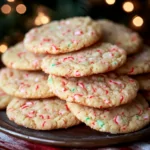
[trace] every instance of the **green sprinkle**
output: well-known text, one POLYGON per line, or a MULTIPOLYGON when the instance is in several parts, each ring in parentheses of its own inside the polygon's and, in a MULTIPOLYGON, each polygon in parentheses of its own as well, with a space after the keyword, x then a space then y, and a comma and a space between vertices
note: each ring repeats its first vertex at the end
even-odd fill
POLYGON ((89 116, 88 118, 87 116, 86 121, 90 120, 89 116))
POLYGON ((139 117, 141 116, 137 115, 136 114, 136 119, 140 120, 139 119, 139 117))
POLYGON ((54 67, 52 66, 56 66, 56 64, 52 64, 51 66, 54 67))
POLYGON ((71 89, 69 90, 73 92, 75 91, 75 88, 71 89))
POLYGON ((105 126, 104 125, 104 122, 100 120, 97 120, 97 124, 101 127, 105 126))
POLYGON ((71 45, 71 43, 69 43, 68 46, 69 48, 71 45))
POLYGON ((103 81, 104 79, 105 78, 99 77, 98 76, 98 81, 103 81))
POLYGON ((114 65, 117 65, 117 62, 115 61, 111 63, 114 65))
POLYGON ((48 80, 49 83, 53 83, 53 79, 49 77, 48 80))

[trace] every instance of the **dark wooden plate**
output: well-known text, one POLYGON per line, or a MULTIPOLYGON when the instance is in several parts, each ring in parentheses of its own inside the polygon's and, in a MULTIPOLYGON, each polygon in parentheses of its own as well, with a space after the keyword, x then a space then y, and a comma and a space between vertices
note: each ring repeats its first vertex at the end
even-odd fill
POLYGON ((7 119, 5 111, 0 111, 0 131, 4 132, 22 139, 39 143, 57 146, 74 147, 96 147, 109 146, 114 144, 118 144, 122 143, 131 142, 145 138, 150 134, 150 126, 148 126, 140 131, 128 134, 123 134, 113 135, 111 134, 98 132, 91 129, 83 124, 67 129, 63 129, 48 131, 37 131, 18 126, 12 122, 7 119))

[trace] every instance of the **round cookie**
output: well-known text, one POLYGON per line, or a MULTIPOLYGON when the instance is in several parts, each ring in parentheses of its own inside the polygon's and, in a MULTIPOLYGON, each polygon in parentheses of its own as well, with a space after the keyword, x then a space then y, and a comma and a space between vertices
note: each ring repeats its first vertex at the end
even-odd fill
POLYGON ((14 46, 9 48, 2 56, 2 61, 7 67, 15 69, 24 70, 41 70, 41 62, 44 57, 44 55, 40 55, 29 52, 25 50, 23 43, 19 43, 14 46))
POLYGON ((3 92, 4 91, 0 89, 0 110, 5 109, 11 100, 12 98, 12 96, 10 96, 3 92))
POLYGON ((150 47, 146 46, 145 46, 143 50, 143 51, 140 52, 134 55, 130 56, 127 58, 127 62, 122 66, 115 71, 119 74, 137 75, 135 74, 138 74, 146 73, 150 72, 150 47))
POLYGON ((134 75, 134 79, 136 79, 139 83, 139 89, 142 90, 149 90, 150 92, 150 73, 146 74, 143 74, 135 76, 134 75))
POLYGON ((48 76, 41 72, 33 72, 21 71, 5 68, 0 70, 0 88, 6 93, 12 96, 23 98, 48 98, 54 96, 54 95, 48 86, 47 81, 48 76))
POLYGON ((105 20, 105 19, 103 20, 98 20, 98 22, 100 25, 102 30, 104 41, 104 42, 108 42, 114 44, 115 44, 124 49, 127 53, 128 54, 132 54, 137 52, 141 49, 142 45, 142 40, 140 36, 135 32, 128 28, 123 25, 115 23, 109 20, 105 20))
POLYGON ((150 91, 141 91, 141 93, 148 102, 150 102, 150 91))
POLYGON ((126 62, 126 52, 122 49, 114 45, 107 43, 99 43, 95 45, 80 51, 64 54, 62 55, 48 56, 43 59, 42 64, 41 66, 43 71, 47 73, 56 75, 61 76, 74 77, 78 77, 96 74, 111 71, 119 67, 126 62))
POLYGON ((31 30, 25 35, 24 44, 26 49, 32 52, 41 53, 45 53, 56 54, 63 53, 80 50, 82 48, 87 47, 93 44, 98 41, 101 37, 101 29, 98 23, 90 18, 88 17, 73 17, 75 18, 71 18, 64 20, 56 21, 52 21, 51 23, 35 28, 31 30))
POLYGON ((108 74, 102 74, 81 78, 66 78, 50 75, 48 81, 50 89, 54 92, 54 94, 60 98, 60 99, 65 100, 69 102, 73 102, 92 107, 99 108, 104 108, 113 107, 127 103, 131 101, 136 97, 139 86, 137 82, 131 78, 127 76, 118 76, 112 73, 108 74))
POLYGON ((65 102, 55 97, 50 99, 35 100, 31 100, 14 98, 9 104, 6 112, 9 119, 19 125, 29 128, 37 130, 49 130, 62 128, 66 128, 79 124, 80 122, 70 111, 67 106, 65 102))
POLYGON ((114 108, 104 109, 97 109, 88 107, 73 103, 67 102, 67 104, 72 113, 80 120, 93 129, 97 130, 101 132, 109 132, 113 134, 123 133, 127 133, 132 132, 139 130, 145 126, 149 123, 150 123, 150 111, 149 106, 145 99, 140 95, 138 95, 134 101, 128 104, 120 106, 114 108))

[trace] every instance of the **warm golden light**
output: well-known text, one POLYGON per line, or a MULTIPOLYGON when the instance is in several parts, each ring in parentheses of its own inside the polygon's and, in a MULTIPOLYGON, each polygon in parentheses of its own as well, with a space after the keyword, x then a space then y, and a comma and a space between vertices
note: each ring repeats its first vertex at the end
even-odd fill
POLYGON ((112 5, 117 1, 115 0, 105 0, 105 1, 108 5, 112 5))
POLYGON ((128 1, 129 2, 125 2, 124 1, 123 6, 124 11, 128 12, 132 12, 134 10, 134 6, 133 3, 128 1))
POLYGON ((3 53, 7 50, 8 46, 5 44, 1 44, 0 47, 0 52, 3 53))
POLYGON ((26 11, 26 6, 23 4, 18 4, 16 8, 16 11, 20 14, 24 14, 26 11))
POLYGON ((16 0, 6 0, 9 2, 14 2, 16 0))
POLYGON ((50 21, 48 16, 42 16, 41 19, 42 24, 46 24, 50 21))
POLYGON ((4 4, 1 8, 2 13, 7 14, 9 14, 11 12, 11 8, 8 4, 4 4))
POLYGON ((132 21, 133 24, 137 27, 141 27, 142 26, 144 22, 143 18, 139 16, 135 16, 132 21))
POLYGON ((35 19, 34 23, 36 24, 34 25, 40 26, 38 25, 47 24, 49 21, 50 23, 50 18, 43 13, 41 12, 40 11, 35 19))

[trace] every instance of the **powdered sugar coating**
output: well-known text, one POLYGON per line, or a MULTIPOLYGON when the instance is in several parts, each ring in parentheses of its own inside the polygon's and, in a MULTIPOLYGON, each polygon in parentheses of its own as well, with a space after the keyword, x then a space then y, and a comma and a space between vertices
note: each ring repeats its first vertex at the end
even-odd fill
POLYGON ((24 44, 26 49, 32 52, 41 53, 45 53, 56 54, 69 52, 74 51, 76 51, 82 48, 87 47, 93 44, 98 41, 101 37, 101 29, 98 23, 90 18, 88 17, 73 17, 75 18, 71 18, 64 20, 57 21, 53 21, 50 23, 33 29, 29 31, 26 35, 24 40, 24 44))
POLYGON ((142 49, 141 48, 143 44, 141 37, 135 32, 123 25, 116 23, 113 22, 109 20, 103 19, 101 20, 99 20, 98 23, 100 24, 104 38, 104 41, 107 42, 118 45, 120 47, 124 49, 127 53, 128 54, 132 54, 137 52, 142 49))
POLYGON ((48 76, 41 72, 33 72, 21 71, 5 68, 0 71, 0 86, 3 91, 8 94, 16 97, 27 98, 48 98, 54 96, 54 95, 50 89, 47 84, 47 78, 48 76))
POLYGON ((19 43, 15 45, 14 46, 9 48, 2 56, 2 60, 5 65, 10 68, 22 70, 41 70, 41 62, 45 55, 40 55, 29 52, 25 50, 23 43, 19 43))
POLYGON ((0 110, 3 109, 5 109, 10 101, 11 101, 12 97, 12 96, 7 95, 4 91, 0 89, 0 110))
POLYGON ((126 52, 122 49, 114 45, 107 43, 99 43, 91 47, 85 49, 81 51, 74 52, 61 55, 52 56, 52 55, 45 57, 42 62, 42 70, 47 73, 56 75, 61 76, 74 77, 78 77, 90 75, 95 74, 102 73, 106 72, 111 71, 121 66, 126 60, 126 52))
POLYGON ((49 130, 62 128, 66 128, 79 124, 80 122, 69 110, 65 102, 55 97, 50 99, 35 100, 31 100, 14 98, 9 104, 6 112, 9 119, 19 125, 29 128, 37 130, 49 130))
POLYGON ((138 95, 134 101, 128 104, 120 106, 114 108, 104 109, 97 109, 88 107, 73 103, 67 102, 67 104, 72 113, 80 120, 93 129, 97 130, 101 132, 109 132, 113 134, 123 133, 127 133, 132 132, 139 130, 144 127, 149 123, 150 123, 150 111, 148 103, 145 100, 141 95, 138 95))
POLYGON ((139 87, 137 81, 133 80, 134 79, 127 77, 129 76, 118 76, 112 73, 110 74, 102 74, 81 78, 66 78, 50 75, 48 81, 50 89, 54 92, 54 94, 60 98, 69 102, 73 102, 92 107, 101 108, 113 107, 127 103, 131 101, 136 97, 137 93, 139 87))
POLYGON ((127 60, 127 62, 122 66, 115 71, 119 74, 123 74, 134 75, 139 74, 146 73, 150 72, 150 47, 147 46, 146 45, 142 51, 138 53, 128 57, 127 60))

